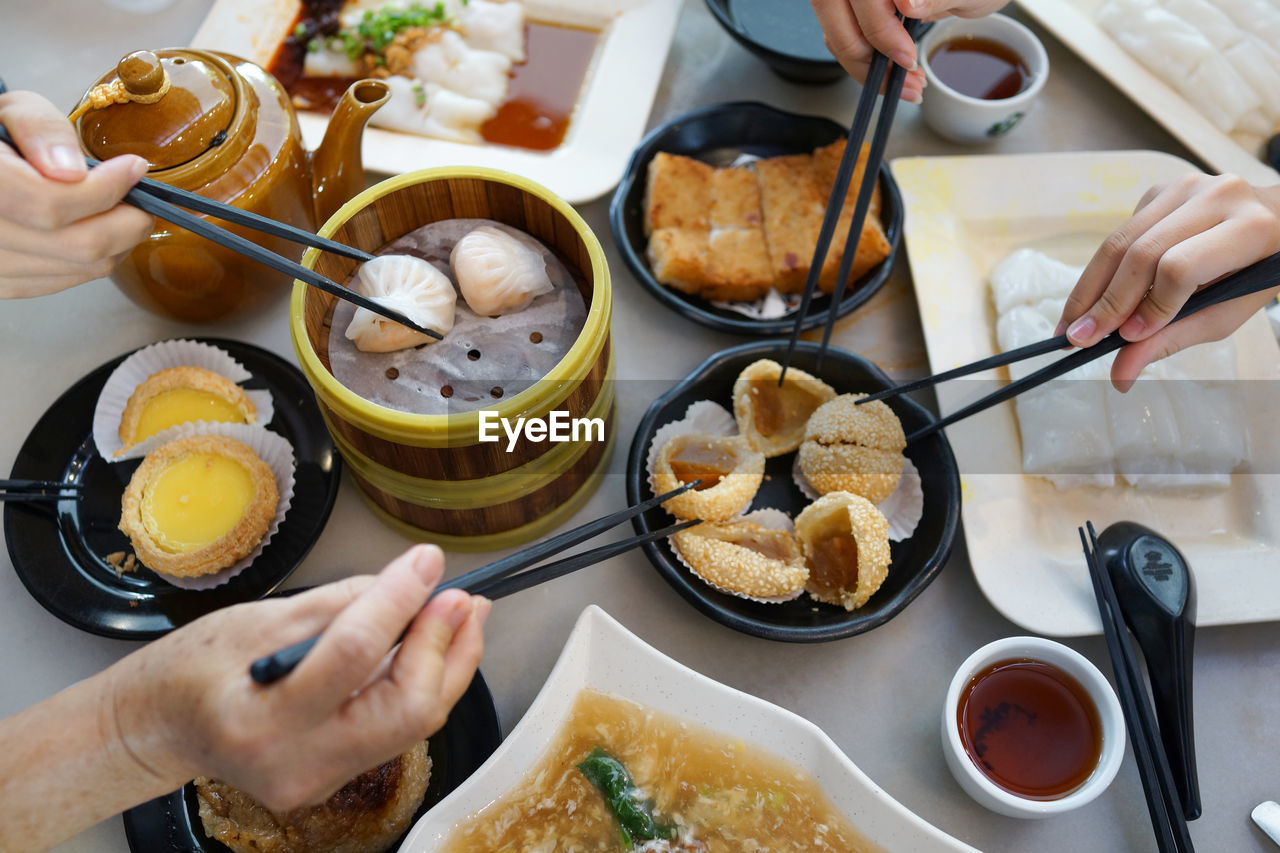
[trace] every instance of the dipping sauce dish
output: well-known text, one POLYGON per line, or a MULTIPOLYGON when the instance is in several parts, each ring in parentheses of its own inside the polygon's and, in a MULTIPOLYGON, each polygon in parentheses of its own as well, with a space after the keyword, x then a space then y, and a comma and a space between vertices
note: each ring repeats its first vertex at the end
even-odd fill
POLYGON ((946 761, 957 782, 979 803, 996 812, 1013 817, 1043 817, 1072 810, 1094 799, 1112 782, 1124 754, 1124 717, 1116 696, 1100 671, 1082 656, 1062 644, 1035 637, 1011 637, 983 646, 960 666, 950 686, 942 712, 942 734, 946 761))

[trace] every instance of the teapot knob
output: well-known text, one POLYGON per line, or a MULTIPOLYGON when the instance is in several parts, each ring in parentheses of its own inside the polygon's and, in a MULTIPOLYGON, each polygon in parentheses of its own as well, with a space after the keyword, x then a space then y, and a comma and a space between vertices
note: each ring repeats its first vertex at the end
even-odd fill
POLYGON ((117 66, 117 74, 129 93, 136 96, 156 95, 164 88, 167 81, 167 75, 158 57, 150 51, 143 50, 132 53, 121 59, 117 66))

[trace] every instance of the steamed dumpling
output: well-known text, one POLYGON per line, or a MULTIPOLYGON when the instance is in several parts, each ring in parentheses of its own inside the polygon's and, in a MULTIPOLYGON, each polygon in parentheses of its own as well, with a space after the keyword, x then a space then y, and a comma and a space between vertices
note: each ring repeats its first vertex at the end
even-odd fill
MULTIPOLYGON (((377 257, 361 265, 351 283, 361 294, 401 313, 422 327, 446 334, 453 328, 457 294, 448 277, 427 261, 412 256, 391 254, 377 257)), ((389 352, 433 342, 434 338, 412 330, 363 308, 357 308, 345 336, 354 342, 359 350, 367 352, 389 352)))
POLYGON ((469 307, 479 315, 496 315, 523 310, 536 296, 552 291, 554 287, 547 274, 545 262, 542 255, 502 229, 491 226, 481 226, 471 231, 458 241, 451 255, 451 266, 461 292, 469 307))

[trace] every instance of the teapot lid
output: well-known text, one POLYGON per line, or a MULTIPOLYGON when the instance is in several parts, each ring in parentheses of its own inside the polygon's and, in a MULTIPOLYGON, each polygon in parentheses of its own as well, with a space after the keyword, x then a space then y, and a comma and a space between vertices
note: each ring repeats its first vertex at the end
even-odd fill
POLYGON ((84 149, 99 160, 123 154, 136 154, 146 159, 151 170, 164 169, 188 163, 225 140, 236 113, 237 95, 230 69, 219 68, 210 54, 173 50, 155 52, 139 51, 122 58, 114 72, 106 75, 87 94, 71 118, 80 117, 79 131, 84 149))

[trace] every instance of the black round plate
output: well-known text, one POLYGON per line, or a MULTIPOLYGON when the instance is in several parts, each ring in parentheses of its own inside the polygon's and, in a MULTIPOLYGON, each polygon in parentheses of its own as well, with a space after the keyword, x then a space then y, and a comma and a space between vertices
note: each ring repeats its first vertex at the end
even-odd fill
MULTIPOLYGON (((429 739, 429 751, 432 761, 431 776, 423 804, 413 818, 414 822, 475 772, 494 751, 502 740, 496 708, 486 682, 478 671, 467 690, 452 711, 443 728, 429 739)), ((126 811, 123 818, 129 849, 135 853, 230 853, 229 848, 205 835, 200 819, 194 785, 188 784, 181 789, 126 811)))
POLYGON ((291 506, 279 529, 250 569, 211 591, 189 591, 170 585, 145 567, 119 577, 103 558, 110 553, 131 550, 128 540, 118 529, 122 493, 140 460, 112 464, 98 456, 91 432, 94 407, 107 378, 128 353, 97 368, 65 392, 38 421, 16 457, 11 477, 83 482, 85 498, 54 503, 6 503, 4 511, 4 534, 14 569, 33 597, 51 613, 73 626, 98 635, 127 639, 151 639, 221 607, 266 596, 290 575, 316 542, 332 510, 340 481, 341 462, 306 381, 297 369, 270 351, 232 340, 204 339, 238 359, 254 376, 244 387, 270 389, 276 413, 269 427, 292 443, 296 461, 295 488, 291 506))
MULTIPOLYGON (((707 107, 684 114, 651 131, 634 152, 610 205, 610 224, 617 248, 636 280, 657 299, 695 322, 726 332, 756 336, 790 335, 795 323, 795 313, 773 320, 755 320, 660 284, 651 273, 646 258, 647 239, 643 227, 643 202, 649 161, 659 152, 682 154, 723 167, 743 153, 764 157, 805 153, 847 136, 847 129, 829 119, 786 112, 755 102, 734 102, 707 107)), ((891 250, 890 255, 849 286, 838 307, 838 316, 847 315, 871 298, 888 278, 901 241, 903 209, 900 193, 887 165, 880 166, 881 203, 880 215, 891 250)), ((802 327, 810 330, 826 323, 831 297, 819 292, 814 296, 802 327)))
MULTIPOLYGON (((899 613, 932 581, 948 557, 958 528, 960 493, 958 470, 948 440, 940 432, 909 446, 905 453, 921 473, 924 513, 913 535, 904 541, 891 543, 891 563, 886 581, 863 607, 850 613, 837 606, 819 603, 805 596, 780 604, 764 604, 722 593, 700 580, 680 563, 665 540, 643 546, 648 557, 665 580, 698 610, 733 629, 768 639, 793 642, 814 642, 840 639, 875 628, 899 613)), ((634 504, 652 497, 644 464, 656 429, 683 416, 691 403, 708 399, 732 411, 732 386, 740 371, 760 358, 780 359, 786 348, 785 340, 743 344, 717 353, 650 406, 638 427, 629 454, 626 485, 628 502, 634 504)), ((872 392, 894 385, 872 362, 834 347, 827 351, 821 371, 816 370, 818 344, 799 342, 792 365, 825 380, 839 393, 872 392)), ((793 453, 767 459, 764 481, 752 507, 775 507, 796 516, 810 501, 797 488, 792 477, 793 453)), ((912 400, 900 396, 887 401, 909 434, 936 421, 933 415, 912 400)), ((670 526, 673 518, 659 506, 633 520, 637 534, 670 526)))
MULTIPOLYGON (((707 7, 720 24, 736 41, 765 62, 778 75, 793 82, 805 84, 829 84, 845 77, 846 73, 828 50, 824 59, 788 53, 759 41, 746 33, 739 25, 728 0, 706 0, 707 7)), ((777 3, 779 0, 754 0, 758 3, 777 3)), ((805 14, 809 11, 802 7, 793 14, 805 14)))

